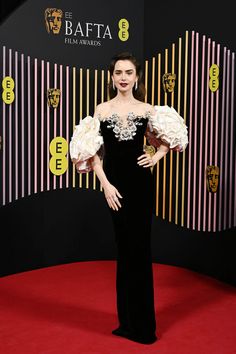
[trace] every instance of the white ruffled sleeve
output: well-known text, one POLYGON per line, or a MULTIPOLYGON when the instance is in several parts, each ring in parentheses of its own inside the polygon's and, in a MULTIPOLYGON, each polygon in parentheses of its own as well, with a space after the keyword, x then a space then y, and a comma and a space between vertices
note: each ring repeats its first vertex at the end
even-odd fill
POLYGON ((148 142, 158 148, 162 143, 166 145, 171 149, 179 151, 184 151, 188 143, 188 132, 187 127, 183 119, 174 108, 166 105, 164 106, 154 106, 155 114, 150 115, 146 135, 148 142))
POLYGON ((100 133, 100 122, 98 118, 89 116, 87 116, 83 119, 82 119, 79 125, 76 125, 71 139, 69 147, 71 160, 76 166, 77 171, 81 173, 88 172, 92 170, 91 162, 90 159, 97 153, 102 157, 103 142, 103 138, 100 133))

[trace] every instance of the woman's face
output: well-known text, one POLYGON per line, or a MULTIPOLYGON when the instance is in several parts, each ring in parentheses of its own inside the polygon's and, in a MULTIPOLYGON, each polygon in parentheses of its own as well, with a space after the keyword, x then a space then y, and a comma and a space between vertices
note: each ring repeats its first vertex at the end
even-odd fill
POLYGON ((131 61, 127 60, 118 60, 115 65, 112 77, 115 86, 119 91, 124 92, 131 90, 132 90, 134 85, 138 78, 136 73, 136 69, 134 65, 131 61))

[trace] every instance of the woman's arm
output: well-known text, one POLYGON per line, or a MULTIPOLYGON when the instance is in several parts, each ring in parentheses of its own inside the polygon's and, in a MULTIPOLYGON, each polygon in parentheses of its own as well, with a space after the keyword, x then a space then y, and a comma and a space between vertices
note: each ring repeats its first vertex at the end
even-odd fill
POLYGON ((102 163, 98 155, 96 153, 95 155, 92 159, 91 157, 91 162, 92 168, 95 172, 103 188, 105 188, 109 183, 109 182, 106 176, 102 166, 102 163))
POLYGON ((148 167, 152 167, 168 153, 169 149, 166 145, 162 144, 160 146, 154 155, 152 157, 150 154, 146 153, 138 157, 138 164, 139 166, 148 167))
POLYGON ((109 206, 110 207, 114 210, 118 210, 118 207, 122 207, 118 198, 122 198, 121 194, 119 192, 109 181, 103 169, 101 160, 97 154, 95 154, 95 156, 91 159, 91 163, 92 167, 96 174, 104 190, 105 197, 109 206))

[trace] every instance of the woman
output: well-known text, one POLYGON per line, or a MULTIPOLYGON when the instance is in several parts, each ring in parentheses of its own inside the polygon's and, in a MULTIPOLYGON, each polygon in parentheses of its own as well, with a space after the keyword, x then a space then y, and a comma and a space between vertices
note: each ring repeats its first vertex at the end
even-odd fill
POLYGON ((135 57, 128 53, 122 53, 112 58, 109 70, 111 77, 110 88, 110 100, 97 106, 93 117, 85 117, 76 128, 70 143, 70 154, 78 172, 87 172, 93 169, 102 185, 105 197, 110 209, 113 222, 117 249, 117 272, 116 277, 117 307, 119 326, 112 333, 143 344, 151 344, 157 340, 156 332, 151 244, 151 233, 153 185, 151 168, 171 149, 183 150, 188 143, 187 128, 183 120, 174 109, 167 106, 159 107, 144 103, 145 90, 142 81, 142 75, 140 66, 135 57), (158 149, 152 155, 144 150, 144 137, 158 149))

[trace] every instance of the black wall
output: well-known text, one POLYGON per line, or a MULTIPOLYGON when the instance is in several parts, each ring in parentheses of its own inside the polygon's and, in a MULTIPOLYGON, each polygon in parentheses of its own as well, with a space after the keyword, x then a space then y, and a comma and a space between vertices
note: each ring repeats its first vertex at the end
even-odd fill
MULTIPOLYGON (((0 248, 1 270, 1 275, 5 275, 56 264, 77 261, 100 259, 115 259, 116 251, 112 226, 108 211, 102 193, 96 191, 80 190, 60 190, 52 192, 43 193, 20 200, 1 209, 1 244, 0 248)), ((236 286, 236 228, 219 232, 206 232, 192 231, 178 226, 153 215, 153 230, 152 234, 153 250, 153 260, 159 263, 175 265, 188 268, 211 276, 236 286)), ((199 1, 194 3, 187 1, 158 2, 151 0, 145 3, 144 38, 144 58, 149 59, 185 33, 185 31, 197 31, 201 34, 205 34, 234 51, 236 45, 233 32, 234 14, 229 1, 224 2, 224 6, 217 7, 214 2, 199 1)), ((25 1, 1 1, 1 22, 5 19, 14 9, 25 1)))

